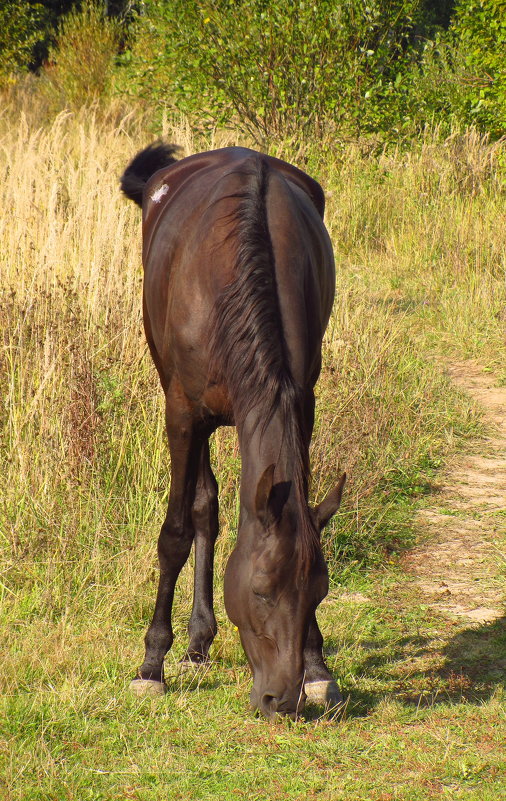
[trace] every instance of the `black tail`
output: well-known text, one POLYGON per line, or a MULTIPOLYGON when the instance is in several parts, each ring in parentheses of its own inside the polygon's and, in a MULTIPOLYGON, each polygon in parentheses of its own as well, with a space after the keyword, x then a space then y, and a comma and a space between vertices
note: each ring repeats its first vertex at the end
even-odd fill
POLYGON ((123 174, 120 180, 120 186, 123 193, 137 204, 142 207, 143 191, 148 180, 156 171, 165 167, 177 161, 173 154, 180 148, 176 145, 171 145, 158 142, 150 145, 136 155, 126 169, 123 174))

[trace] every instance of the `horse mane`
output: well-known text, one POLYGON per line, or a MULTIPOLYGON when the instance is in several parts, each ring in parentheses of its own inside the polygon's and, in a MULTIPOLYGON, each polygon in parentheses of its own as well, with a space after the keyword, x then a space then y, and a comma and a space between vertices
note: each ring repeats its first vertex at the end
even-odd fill
POLYGON ((307 499, 310 470, 309 455, 304 434, 304 398, 302 388, 295 382, 290 368, 289 353, 284 333, 275 272, 275 260, 267 221, 266 200, 269 177, 269 166, 266 159, 256 155, 243 163, 240 170, 249 177, 248 186, 232 196, 238 199, 237 209, 231 216, 234 224, 228 238, 233 238, 236 250, 233 281, 221 292, 215 304, 211 326, 210 352, 212 368, 225 379, 232 405, 236 424, 240 426, 254 408, 257 422, 264 433, 275 412, 280 413, 285 441, 294 457, 293 483, 297 505, 297 552, 299 566, 305 576, 319 547, 319 537, 309 512, 307 499))

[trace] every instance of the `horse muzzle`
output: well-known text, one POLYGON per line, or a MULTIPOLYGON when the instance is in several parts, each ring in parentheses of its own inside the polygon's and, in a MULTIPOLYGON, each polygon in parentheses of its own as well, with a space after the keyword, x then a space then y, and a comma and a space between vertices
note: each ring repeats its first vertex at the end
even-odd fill
POLYGON ((278 693, 271 689, 259 692, 253 688, 250 695, 250 703, 252 708, 259 711, 263 716, 270 720, 274 720, 277 716, 288 717, 294 720, 302 713, 305 704, 306 696, 301 684, 295 691, 291 692, 278 693))

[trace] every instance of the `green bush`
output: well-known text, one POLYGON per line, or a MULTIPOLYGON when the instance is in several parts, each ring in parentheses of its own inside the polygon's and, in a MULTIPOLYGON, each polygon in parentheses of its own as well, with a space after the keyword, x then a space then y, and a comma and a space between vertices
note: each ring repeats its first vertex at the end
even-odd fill
POLYGON ((466 87, 466 101, 464 109, 466 121, 475 123, 495 137, 506 134, 506 0, 458 0, 453 25, 453 33, 457 42, 457 57, 462 70, 462 78, 466 87))
POLYGON ((309 138, 333 131, 343 135, 379 134, 382 140, 416 136, 423 127, 437 125, 443 134, 472 125, 498 139, 506 130, 506 0, 458 0, 451 16, 451 3, 436 4, 427 0, 344 0, 300 1, 232 0, 145 0, 143 15, 138 17, 132 49, 123 55, 119 86, 134 96, 180 111, 208 126, 232 122, 261 142, 281 136, 309 138))
POLYGON ((44 21, 44 7, 40 4, 31 4, 23 0, 11 0, 7 2, 3 0, 0 4, 0 86, 12 81, 15 74, 20 70, 25 69, 29 61, 34 47, 40 36, 39 30, 44 21))
POLYGON ((59 107, 79 108, 86 102, 97 100, 105 100, 109 97, 112 84, 113 71, 120 35, 120 27, 118 21, 106 17, 104 5, 97 0, 84 0, 80 8, 72 9, 60 22, 56 45, 50 51, 48 64, 44 70, 45 86, 59 107))
POLYGON ((450 27, 447 32, 442 32, 426 43, 420 63, 415 66, 407 80, 409 89, 405 104, 407 117, 419 128, 435 122, 441 126, 443 132, 473 126, 497 140, 506 133, 506 63, 504 55, 506 51, 506 0, 458 0, 450 27))
POLYGON ((366 6, 359 0, 330 0, 268 3, 264 0, 215 0, 205 2, 186 0, 145 0, 146 16, 139 18, 136 47, 123 59, 129 66, 124 79, 133 92, 174 107, 183 112, 209 117, 214 123, 234 120, 257 139, 283 135, 320 134, 331 125, 357 133, 391 126, 387 107, 392 88, 398 86, 411 34, 422 13, 421 0, 371 0, 366 6))

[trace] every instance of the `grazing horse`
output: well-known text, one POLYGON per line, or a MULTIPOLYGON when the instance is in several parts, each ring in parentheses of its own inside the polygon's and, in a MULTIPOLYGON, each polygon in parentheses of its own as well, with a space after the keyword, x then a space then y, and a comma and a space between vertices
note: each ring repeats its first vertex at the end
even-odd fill
POLYGON ((219 425, 236 425, 242 457, 238 540, 226 567, 224 586, 226 612, 237 627, 254 678, 250 704, 271 719, 278 713, 296 717, 307 699, 338 704, 339 691, 325 664, 315 610, 328 591, 328 575, 320 544, 320 532, 339 506, 345 475, 317 508, 308 507, 309 449, 314 420, 314 389, 321 367, 321 343, 333 303, 335 274, 332 246, 323 223, 324 197, 320 184, 292 165, 248 149, 231 147, 175 160, 175 147, 156 143, 137 154, 120 179, 122 191, 142 208, 144 282, 143 309, 146 338, 165 394, 166 423, 171 459, 171 479, 168 512, 158 542, 160 575, 154 615, 145 638, 145 659, 130 687, 140 694, 164 692, 163 660, 173 641, 171 613, 176 580, 195 542, 194 594, 186 662, 204 662, 217 629, 213 608, 213 553, 218 530, 217 484, 210 465, 208 438, 219 425))

